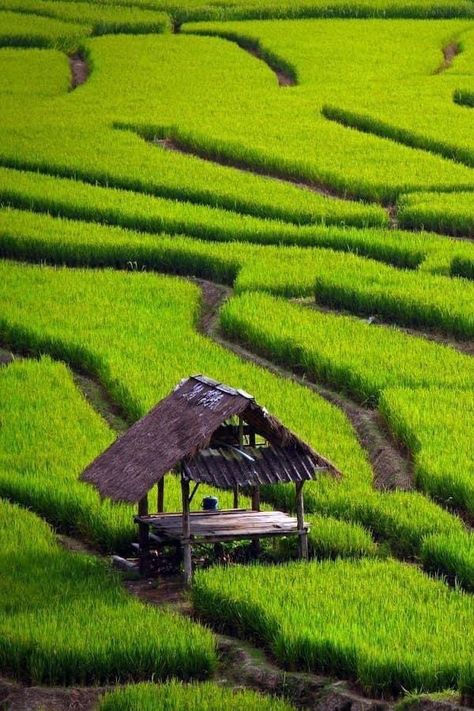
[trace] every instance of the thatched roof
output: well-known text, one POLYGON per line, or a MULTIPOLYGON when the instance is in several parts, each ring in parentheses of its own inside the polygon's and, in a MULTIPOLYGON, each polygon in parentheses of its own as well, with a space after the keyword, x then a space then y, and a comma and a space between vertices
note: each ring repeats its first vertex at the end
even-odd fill
POLYGON ((234 484, 271 483, 282 481, 299 481, 312 478, 316 470, 323 469, 335 475, 340 474, 332 465, 257 404, 252 396, 241 390, 234 389, 198 374, 182 381, 171 393, 135 424, 84 470, 81 479, 96 486, 101 495, 116 501, 137 502, 168 472, 182 463, 185 476, 196 481, 203 481, 224 488, 233 488, 234 484), (230 417, 240 416, 248 426, 266 440, 269 446, 261 448, 261 452, 245 452, 246 447, 238 449, 224 443, 216 449, 211 446, 213 436, 230 417))

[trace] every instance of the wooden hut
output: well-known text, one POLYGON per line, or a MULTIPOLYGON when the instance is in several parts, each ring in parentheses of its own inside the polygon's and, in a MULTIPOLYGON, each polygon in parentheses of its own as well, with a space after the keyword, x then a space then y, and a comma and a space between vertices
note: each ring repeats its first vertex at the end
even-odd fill
POLYGON ((308 554, 307 525, 304 520, 303 485, 321 471, 340 476, 332 464, 308 446, 257 403, 251 395, 200 375, 195 375, 180 382, 176 388, 87 467, 81 478, 97 487, 101 495, 113 500, 138 503, 139 550, 140 570, 146 573, 150 544, 150 528, 153 540, 181 545, 183 549, 185 579, 188 584, 192 576, 192 542, 214 543, 247 538, 256 542, 263 537, 297 535, 301 557, 306 558, 308 554), (260 486, 292 482, 296 488, 296 519, 280 511, 260 511, 260 486), (233 509, 209 511, 190 511, 190 505, 201 482, 234 492, 233 509), (182 512, 165 514, 165 476, 169 473, 179 474, 181 480, 182 512), (157 513, 148 512, 148 491, 158 483, 157 513), (239 490, 251 493, 252 510, 238 509, 239 490))

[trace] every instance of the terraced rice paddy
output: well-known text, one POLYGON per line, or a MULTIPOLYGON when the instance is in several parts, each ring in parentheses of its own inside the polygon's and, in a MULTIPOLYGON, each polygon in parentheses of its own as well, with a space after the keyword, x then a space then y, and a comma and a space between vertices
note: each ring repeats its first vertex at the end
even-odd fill
MULTIPOLYGON (((0 8, 0 667, 0 698, 6 676, 28 691, 32 684, 118 687, 91 691, 88 708, 103 711, 255 709, 289 711, 302 701, 284 684, 288 698, 247 690, 248 672, 235 661, 226 669, 214 633, 223 630, 268 652, 281 670, 329 675, 350 685, 340 708, 352 708, 358 693, 395 703, 408 693, 441 692, 468 706, 473 700, 474 476, 474 6, 471 0, 185 0, 4 0, 0 8), (129 554, 136 534, 131 505, 111 503, 78 479, 82 471, 122 430, 142 416, 184 377, 199 372, 245 390, 343 472, 341 480, 322 476, 304 486, 311 563, 293 562, 297 548, 290 539, 264 549, 264 563, 199 568, 190 598, 196 619, 132 599, 103 554, 129 554), (72 536, 95 549, 96 556, 63 550, 55 534, 72 536)), ((283 484, 262 489, 263 506, 294 512, 294 491, 283 484)), ((180 509, 179 482, 170 477, 165 502, 167 511, 180 509)), ((232 507, 232 494, 218 492, 221 507, 232 507)), ((136 588, 153 602, 155 592, 136 588)), ((65 690, 65 708, 76 692, 65 690)))

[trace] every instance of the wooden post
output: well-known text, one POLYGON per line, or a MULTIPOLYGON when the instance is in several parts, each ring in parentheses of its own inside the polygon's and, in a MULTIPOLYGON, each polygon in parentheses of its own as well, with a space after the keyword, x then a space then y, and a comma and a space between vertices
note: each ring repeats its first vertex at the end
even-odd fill
POLYGON ((296 507, 297 525, 299 537, 299 556, 303 559, 308 559, 309 555, 308 550, 308 536, 304 526, 304 508, 303 491, 304 481, 300 481, 295 483, 296 493, 296 507))
POLYGON ((252 488, 252 510, 255 511, 260 511, 260 487, 257 485, 252 488))
MULTIPOLYGON (((252 511, 260 511, 260 488, 257 484, 256 486, 252 487, 251 499, 252 501, 252 511)), ((251 550, 252 548, 252 553, 256 558, 259 554, 261 549, 260 544, 260 539, 256 538, 252 540, 251 550)))
POLYGON ((239 489, 238 485, 236 485, 233 492, 233 508, 236 509, 238 508, 239 502, 239 489))
POLYGON ((164 512, 164 476, 159 480, 158 484, 157 499, 157 512, 160 513, 164 512))
MULTIPOLYGON (((139 522, 139 574, 144 576, 148 573, 149 553, 149 528, 148 524, 139 522)), ((148 495, 146 494, 138 503, 138 517, 147 516, 148 512, 148 495)))
POLYGON ((191 585, 192 579, 192 551, 190 535, 190 513, 189 490, 189 481, 181 476, 182 504, 183 509, 182 516, 182 527, 183 549, 184 574, 185 584, 187 585, 191 585))

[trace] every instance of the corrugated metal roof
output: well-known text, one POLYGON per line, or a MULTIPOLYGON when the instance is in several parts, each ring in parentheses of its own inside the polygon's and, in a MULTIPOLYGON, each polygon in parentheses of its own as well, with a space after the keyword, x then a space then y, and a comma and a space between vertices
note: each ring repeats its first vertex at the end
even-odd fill
POLYGON ((202 450, 191 459, 182 463, 185 475, 193 481, 210 484, 225 489, 250 486, 311 480, 316 472, 329 470, 329 466, 323 466, 309 453, 297 448, 278 448, 266 446, 258 447, 251 447, 247 446, 240 448, 228 446, 209 448, 202 450))

